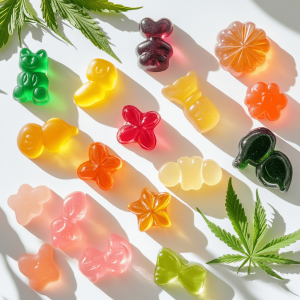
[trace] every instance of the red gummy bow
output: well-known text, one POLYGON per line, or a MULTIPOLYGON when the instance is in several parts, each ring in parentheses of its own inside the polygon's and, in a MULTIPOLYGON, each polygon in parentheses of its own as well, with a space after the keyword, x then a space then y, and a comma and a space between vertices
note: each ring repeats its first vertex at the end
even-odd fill
POLYGON ((120 128, 117 134, 117 139, 119 143, 124 144, 138 142, 143 149, 150 150, 154 149, 156 145, 156 137, 154 133, 154 129, 160 121, 161 117, 160 117, 159 113, 153 111, 142 113, 134 106, 128 105, 123 108, 122 116, 126 122, 125 125, 120 128))
POLYGON ((132 255, 130 243, 125 240, 119 236, 115 234, 111 234, 109 238, 108 249, 104 252, 100 251, 97 249, 90 247, 85 249, 82 257, 79 263, 79 268, 82 273, 91 281, 95 283, 106 273, 106 270, 110 270, 114 275, 119 275, 126 271, 130 264, 132 255))

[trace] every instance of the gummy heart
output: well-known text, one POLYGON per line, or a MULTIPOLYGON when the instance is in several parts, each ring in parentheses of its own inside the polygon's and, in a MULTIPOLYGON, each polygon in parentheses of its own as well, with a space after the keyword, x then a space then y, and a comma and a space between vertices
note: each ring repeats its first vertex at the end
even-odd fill
POLYGON ((150 18, 144 18, 139 25, 139 29, 141 34, 142 35, 148 39, 151 37, 158 37, 163 39, 163 38, 167 37, 171 34, 173 30, 173 26, 172 22, 168 19, 164 18, 161 19, 156 22, 150 18))

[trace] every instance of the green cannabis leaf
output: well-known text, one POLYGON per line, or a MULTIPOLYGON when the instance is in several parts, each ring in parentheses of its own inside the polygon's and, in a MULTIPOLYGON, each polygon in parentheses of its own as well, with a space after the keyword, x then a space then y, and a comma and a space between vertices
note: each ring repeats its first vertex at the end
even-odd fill
MULTIPOLYGON (((56 33, 60 37, 70 44, 68 40, 61 32, 59 28, 57 18, 58 16, 68 21, 73 26, 81 31, 84 36, 90 40, 93 44, 119 61, 119 59, 112 50, 105 35, 95 21, 85 10, 95 11, 98 12, 109 11, 119 13, 142 8, 140 7, 136 7, 132 8, 110 2, 107 0, 41 0, 41 8, 43 17, 48 27, 56 33)), ((0 8, 0 49, 8 42, 9 38, 14 32, 16 28, 19 36, 19 43, 21 47, 21 30, 25 23, 44 25, 32 13, 28 5, 28 0, 0 0, 1 7, 0 8)))
POLYGON ((227 254, 206 263, 208 264, 215 263, 231 263, 243 261, 239 267, 237 273, 248 263, 248 274, 250 274, 251 264, 255 267, 259 267, 269 275, 280 280, 285 280, 283 278, 270 268, 267 264, 280 264, 285 265, 296 264, 300 264, 300 262, 285 258, 279 255, 272 254, 268 254, 268 252, 276 251, 300 240, 300 230, 290 234, 274 239, 258 250, 257 247, 268 229, 266 217, 266 213, 262 205, 257 190, 256 193, 256 200, 254 216, 254 235, 251 243, 250 235, 248 229, 249 225, 243 208, 232 186, 232 181, 231 178, 229 179, 225 205, 228 216, 239 238, 227 232, 211 222, 206 218, 198 208, 197 209, 205 221, 212 232, 222 241, 234 250, 243 254, 227 254))

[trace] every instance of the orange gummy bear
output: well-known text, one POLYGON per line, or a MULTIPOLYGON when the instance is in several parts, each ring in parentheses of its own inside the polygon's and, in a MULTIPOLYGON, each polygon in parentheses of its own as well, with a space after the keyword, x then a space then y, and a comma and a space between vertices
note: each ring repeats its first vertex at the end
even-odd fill
POLYGON ((221 67, 232 74, 234 76, 239 76, 245 73, 251 72, 264 63, 266 59, 266 54, 270 49, 270 42, 264 30, 256 28, 255 24, 251 22, 242 23, 237 21, 232 23, 218 34, 217 41, 215 48, 215 53, 220 62, 221 67))
POLYGON ((89 160, 80 165, 77 170, 77 174, 80 179, 85 180, 94 180, 97 184, 102 190, 110 190, 113 186, 114 180, 113 173, 118 170, 122 167, 122 159, 118 156, 113 156, 108 153, 107 146, 99 142, 95 142, 90 145, 89 150, 89 160))
POLYGON ((141 193, 140 199, 128 205, 128 210, 137 216, 140 231, 145 231, 154 226, 171 227, 171 222, 167 212, 167 207, 169 203, 171 198, 170 194, 165 192, 163 193, 157 193, 150 191, 146 188, 144 188, 141 193))
POLYGON ((59 279, 59 272, 55 265, 53 255, 53 248, 48 244, 43 244, 40 248, 37 254, 35 255, 26 254, 21 256, 18 260, 18 265, 20 272, 29 278, 29 284, 31 288, 37 291, 42 290, 48 283, 56 281, 59 279))

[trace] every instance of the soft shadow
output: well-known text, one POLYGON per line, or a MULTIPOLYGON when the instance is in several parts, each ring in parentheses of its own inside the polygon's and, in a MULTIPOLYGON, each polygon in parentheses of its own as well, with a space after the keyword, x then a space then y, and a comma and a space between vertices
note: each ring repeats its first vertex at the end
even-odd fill
POLYGON ((48 104, 40 106, 36 106, 31 102, 26 102, 21 104, 35 115, 41 119, 46 122, 49 118, 59 118, 63 120, 71 125, 78 127, 78 112, 76 104, 74 103, 73 96, 76 90, 82 83, 79 76, 70 69, 64 65, 56 61, 49 57, 49 68, 47 74, 49 81, 49 88, 50 100, 48 104))
POLYGON ((0 89, 0 94, 4 94, 7 95, 7 93, 1 90, 0 89))
POLYGON ((254 0, 254 2, 258 5, 266 12, 272 17, 283 24, 284 25, 296 31, 300 32, 299 14, 298 13, 300 10, 300 2, 297 0, 287 0, 283 1, 279 0, 274 0, 271 2, 268 0, 254 0))
POLYGON ((236 78, 248 87, 250 87, 254 84, 260 81, 267 83, 275 83, 279 85, 281 92, 287 92, 290 88, 290 87, 295 85, 297 75, 296 64, 294 58, 287 52, 283 49, 276 43, 271 39, 271 49, 267 54, 267 58, 265 63, 260 67, 256 69, 253 73, 248 73, 236 78))
MULTIPOLYGON (((129 105, 133 105, 143 112, 150 111, 159 111, 159 105, 156 99, 143 87, 127 75, 118 69, 118 77, 116 87, 112 90, 107 92, 105 96, 105 100, 97 103, 89 107, 81 108, 89 115, 98 122, 106 125, 112 127, 116 127, 118 128, 124 125, 124 121, 122 117, 122 111, 124 106, 129 105)), ((76 91, 80 86, 79 84, 75 89, 76 91)))

